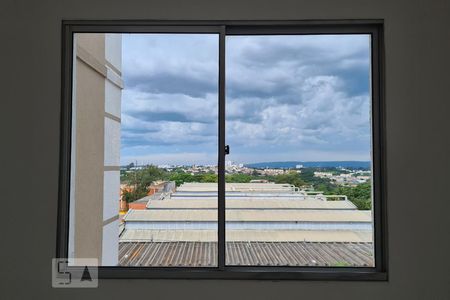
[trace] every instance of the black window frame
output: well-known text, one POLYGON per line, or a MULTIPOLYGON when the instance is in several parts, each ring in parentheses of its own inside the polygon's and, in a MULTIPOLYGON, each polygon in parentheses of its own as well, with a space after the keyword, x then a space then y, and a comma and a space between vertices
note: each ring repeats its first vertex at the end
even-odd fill
POLYGON ((73 33, 214 33, 219 35, 219 86, 218 171, 219 175, 218 186, 218 267, 139 267, 99 266, 99 279, 114 278, 195 279, 245 279, 294 280, 329 280, 384 281, 388 279, 387 258, 386 164, 384 73, 384 20, 317 20, 271 21, 158 21, 136 20, 104 21, 66 20, 62 23, 62 58, 60 156, 57 237, 56 258, 66 258, 68 250, 71 138, 73 55, 73 33), (372 132, 373 217, 374 223, 374 267, 345 267, 257 266, 230 266, 225 264, 225 80, 225 40, 227 35, 276 35, 371 34, 372 132))

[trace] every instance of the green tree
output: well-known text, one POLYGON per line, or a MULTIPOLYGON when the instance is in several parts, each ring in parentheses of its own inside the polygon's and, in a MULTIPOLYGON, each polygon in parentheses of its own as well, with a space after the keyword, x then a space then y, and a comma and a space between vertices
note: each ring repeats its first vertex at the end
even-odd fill
POLYGON ((135 201, 142 198, 146 196, 148 194, 144 191, 140 190, 141 191, 133 190, 128 190, 122 189, 122 199, 128 203, 135 201))
POLYGON ((171 181, 175 181, 176 185, 176 186, 180 186, 182 184, 186 182, 193 182, 194 180, 194 176, 190 174, 182 172, 174 172, 170 174, 169 179, 171 181))
POLYGON ((356 205, 359 210, 370 210, 372 206, 371 196, 372 190, 371 182, 369 181, 358 185, 354 187, 340 187, 336 189, 336 193, 346 195, 350 201, 356 205))
POLYGON ((288 173, 282 174, 275 176, 273 181, 276 183, 286 183, 291 184, 297 187, 301 187, 301 186, 305 185, 305 183, 300 176, 300 174, 295 171, 289 171, 288 173))
POLYGON ((163 170, 153 165, 149 165, 141 170, 136 170, 133 172, 128 172, 123 175, 122 180, 130 186, 132 187, 132 190, 127 190, 123 189, 122 192, 123 199, 127 202, 131 202, 145 197, 148 193, 149 188, 151 184, 155 181, 160 180, 164 180, 168 178, 168 174, 163 170))
POLYGON ((219 182, 218 181, 218 176, 215 174, 202 174, 200 178, 200 182, 213 183, 219 182))
POLYGON ((244 174, 231 174, 226 176, 225 178, 226 182, 230 183, 234 182, 235 183, 248 183, 252 180, 252 176, 244 174))

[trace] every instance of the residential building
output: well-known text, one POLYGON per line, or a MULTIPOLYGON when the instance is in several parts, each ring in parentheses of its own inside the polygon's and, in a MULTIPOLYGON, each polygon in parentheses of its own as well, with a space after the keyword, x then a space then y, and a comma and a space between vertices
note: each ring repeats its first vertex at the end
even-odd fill
POLYGON ((121 91, 123 87, 121 75, 121 34, 74 34, 74 60, 72 134, 72 150, 70 194, 69 258, 98 258, 101 265, 116 265, 118 261, 118 241, 120 185, 120 141, 121 91))

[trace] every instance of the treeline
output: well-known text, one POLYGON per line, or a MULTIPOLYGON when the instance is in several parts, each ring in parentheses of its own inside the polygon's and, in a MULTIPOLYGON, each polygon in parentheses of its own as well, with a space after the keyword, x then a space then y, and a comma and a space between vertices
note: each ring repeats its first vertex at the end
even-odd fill
MULTIPOLYGON (((231 183, 231 182, 238 183, 248 183, 252 180, 259 180, 264 179, 272 182, 279 183, 286 183, 294 185, 298 187, 305 185, 305 183, 298 175, 294 170, 292 173, 285 174, 273 176, 247 175, 249 174, 229 174, 225 175, 225 181, 231 183)), ((218 182, 218 175, 210 173, 204 174, 197 174, 193 175, 186 173, 174 173, 169 176, 168 179, 176 182, 177 186, 178 186, 186 182, 218 182)))
POLYGON ((155 166, 150 165, 144 169, 140 170, 136 170, 131 172, 122 172, 120 177, 121 183, 124 183, 131 187, 130 189, 124 188, 121 191, 122 195, 122 199, 128 202, 132 202, 147 196, 149 189, 153 181, 162 180, 168 180, 168 173, 165 171, 155 166))
POLYGON ((351 202, 357 206, 359 210, 370 210, 372 206, 371 205, 372 201, 371 200, 371 182, 367 182, 358 185, 354 187, 337 187, 336 193, 339 194, 346 195, 351 202))
MULTIPOLYGON (((304 168, 300 174, 295 171, 291 171, 284 174, 269 176, 241 174, 227 174, 225 177, 226 182, 244 183, 248 183, 252 180, 260 180, 264 179, 271 182, 291 184, 300 188, 312 187, 315 191, 321 191, 326 195, 337 194, 344 195, 361 210, 371 210, 371 183, 367 182, 353 187, 336 185, 327 178, 314 177, 314 171, 323 170, 325 169, 309 168, 304 168)), ((131 172, 121 172, 121 182, 133 187, 133 189, 122 191, 125 201, 130 202, 145 197, 152 182, 159 180, 165 180, 174 181, 177 186, 187 182, 194 182, 213 183, 218 182, 218 175, 213 173, 197 174, 193 175, 182 171, 181 169, 170 172, 160 169, 155 166, 148 166, 147 168, 131 172)))

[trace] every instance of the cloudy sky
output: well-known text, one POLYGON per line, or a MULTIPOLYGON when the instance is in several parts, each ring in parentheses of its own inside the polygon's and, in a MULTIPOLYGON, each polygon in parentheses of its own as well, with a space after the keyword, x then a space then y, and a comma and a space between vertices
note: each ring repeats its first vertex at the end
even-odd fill
MULTIPOLYGON (((241 163, 287 161, 370 160, 370 38, 366 35, 311 35, 307 36, 227 36, 226 61, 226 121, 227 143, 231 148, 231 155, 226 158, 241 163)), ((197 35, 129 34, 123 36, 123 75, 125 83, 122 99, 122 122, 121 163, 125 164, 136 160, 140 163, 165 164, 217 164, 218 58, 218 35, 197 35)))

